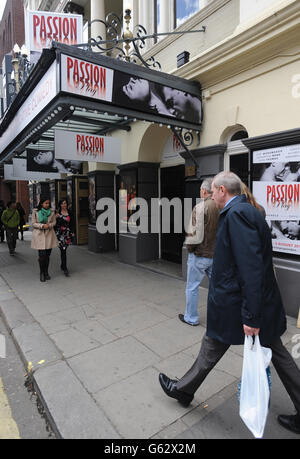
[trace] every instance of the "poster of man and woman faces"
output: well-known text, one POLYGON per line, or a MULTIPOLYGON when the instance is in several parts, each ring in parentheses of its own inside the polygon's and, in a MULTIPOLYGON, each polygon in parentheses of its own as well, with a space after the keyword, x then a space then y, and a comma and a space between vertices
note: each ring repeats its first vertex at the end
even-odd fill
POLYGON ((253 151, 253 193, 258 202, 263 206, 266 212, 266 220, 271 230, 273 246, 274 251, 296 255, 300 255, 300 144, 257 151, 253 151))
POLYGON ((50 173, 69 174, 71 173, 75 175, 78 174, 82 174, 82 162, 73 160, 68 161, 56 158, 54 150, 42 150, 26 149, 27 157, 27 171, 32 172, 50 173))
POLYGON ((202 121, 202 107, 201 98, 182 90, 167 86, 121 72, 115 70, 114 77, 112 102, 116 105, 129 108, 147 113, 151 113, 162 116, 200 125, 202 121))

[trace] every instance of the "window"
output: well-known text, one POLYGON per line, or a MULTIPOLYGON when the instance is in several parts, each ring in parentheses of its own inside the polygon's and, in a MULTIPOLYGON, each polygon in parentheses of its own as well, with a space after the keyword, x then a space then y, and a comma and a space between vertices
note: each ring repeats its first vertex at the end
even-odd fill
POLYGON ((175 0, 175 9, 176 27, 178 27, 187 20, 201 8, 199 6, 200 4, 199 0, 175 0))
MULTIPOLYGON (((151 0, 153 3, 153 29, 154 33, 159 33, 170 32, 175 29, 181 25, 206 5, 209 0, 151 0)), ((164 38, 164 36, 153 39, 156 44, 158 40, 164 38)))

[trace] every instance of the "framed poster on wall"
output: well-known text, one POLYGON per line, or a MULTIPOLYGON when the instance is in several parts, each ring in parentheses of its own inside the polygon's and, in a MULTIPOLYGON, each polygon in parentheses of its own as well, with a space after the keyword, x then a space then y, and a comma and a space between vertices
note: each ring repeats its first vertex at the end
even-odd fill
POLYGON ((258 202, 263 206, 266 212, 266 220, 271 230, 273 247, 273 251, 294 255, 300 255, 300 144, 274 148, 263 150, 253 151, 252 166, 252 183, 253 193, 258 202))

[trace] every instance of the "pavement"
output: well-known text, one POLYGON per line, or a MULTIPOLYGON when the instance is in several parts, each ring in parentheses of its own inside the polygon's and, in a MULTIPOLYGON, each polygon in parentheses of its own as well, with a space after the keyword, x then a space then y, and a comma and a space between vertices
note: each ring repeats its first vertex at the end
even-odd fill
MULTIPOLYGON (((4 321, 16 344, 25 366, 32 362, 35 385, 57 437, 68 439, 198 439, 213 438, 248 439, 253 438, 239 416, 237 389, 242 369, 243 346, 232 346, 198 390, 191 405, 187 409, 164 394, 158 382, 158 373, 163 372, 172 378, 180 378, 191 366, 198 354, 202 338, 205 332, 207 289, 200 288, 199 308, 201 326, 191 328, 178 320, 178 313, 184 312, 185 296, 185 282, 173 274, 168 276, 142 267, 135 267, 119 262, 117 254, 95 254, 88 251, 87 247, 73 246, 68 251, 70 278, 66 278, 60 270, 59 250, 53 250, 50 265, 51 280, 45 283, 39 281, 37 252, 30 248, 31 233, 27 232, 24 241, 18 241, 16 256, 9 256, 6 244, 0 244, 0 310, 4 321)), ((271 404, 264 437, 272 439, 300 438, 279 426, 276 420, 278 414, 293 414, 294 408, 273 368, 271 404)), ((300 334, 295 318, 288 317, 288 329, 282 340, 291 351, 293 337, 300 334)), ((296 361, 300 367, 300 357, 296 361)))

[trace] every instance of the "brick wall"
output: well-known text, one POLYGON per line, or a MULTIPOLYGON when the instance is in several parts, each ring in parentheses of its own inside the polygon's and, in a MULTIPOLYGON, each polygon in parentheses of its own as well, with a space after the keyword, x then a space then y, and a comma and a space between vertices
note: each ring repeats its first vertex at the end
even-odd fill
POLYGON ((7 0, 7 2, 0 25, 0 65, 2 65, 3 56, 6 54, 11 52, 15 43, 18 43, 20 47, 24 44, 25 40, 24 12, 24 9, 22 0, 7 0))
POLYGON ((12 195, 11 191, 10 186, 6 183, 0 178, 0 200, 3 200, 5 205, 8 204, 6 203, 12 199, 12 195))
POLYGON ((26 214, 26 217, 25 219, 27 222, 30 209, 29 211, 29 197, 28 182, 26 181, 17 181, 16 184, 16 202, 20 202, 26 214))

